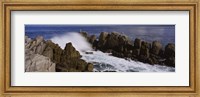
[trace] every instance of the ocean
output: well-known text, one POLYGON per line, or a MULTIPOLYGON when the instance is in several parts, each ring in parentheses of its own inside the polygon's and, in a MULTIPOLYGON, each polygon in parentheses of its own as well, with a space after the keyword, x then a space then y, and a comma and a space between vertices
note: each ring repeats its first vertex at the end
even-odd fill
POLYGON ((28 24, 26 25, 25 26, 25 35, 30 36, 28 37, 34 38, 39 35, 44 37, 45 39, 49 39, 55 36, 56 36, 71 32, 75 32, 86 31, 88 34, 93 35, 100 36, 98 35, 102 32, 118 32, 127 35, 133 42, 135 38, 139 38, 145 41, 151 42, 156 40, 161 42, 163 46, 167 45, 169 43, 174 43, 175 45, 175 25, 115 25, 92 25, 34 25, 28 24))
POLYGON ((102 51, 94 51, 91 46, 78 32, 82 31, 86 31, 89 35, 94 35, 99 36, 100 32, 117 32, 122 33, 129 37, 133 42, 135 38, 139 38, 146 41, 151 42, 156 40, 161 42, 164 46, 168 43, 175 43, 175 26, 173 25, 25 25, 25 35, 26 35, 31 38, 34 38, 39 35, 39 36, 43 36, 45 40, 51 40, 62 48, 64 48, 66 44, 66 43, 71 42, 74 47, 79 51, 82 56, 82 59, 86 61, 94 64, 94 68, 93 71, 96 72, 108 72, 106 71, 112 72, 110 71, 117 72, 175 72, 175 68, 173 67, 163 66, 158 64, 152 65, 132 60, 125 60, 125 59, 112 56, 110 54, 101 52, 102 51), (93 54, 86 54, 85 51, 93 52, 93 54))

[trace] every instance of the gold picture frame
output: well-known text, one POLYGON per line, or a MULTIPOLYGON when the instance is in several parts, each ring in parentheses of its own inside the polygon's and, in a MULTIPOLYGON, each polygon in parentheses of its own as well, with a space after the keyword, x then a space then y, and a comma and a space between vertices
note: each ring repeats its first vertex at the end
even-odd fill
POLYGON ((186 0, 182 1, 176 0, 152 0, 148 1, 142 0, 108 0, 76 0, 72 1, 68 0, 56 0, 56 3, 52 0, 46 0, 38 2, 31 0, 26 1, 24 0, 5 0, 1 2, 1 24, 0 35, 1 39, 0 44, 1 54, 0 61, 1 59, 0 69, 1 77, 0 75, 1 82, 0 86, 1 90, 1 96, 12 97, 18 96, 31 97, 50 97, 59 96, 63 97, 70 96, 101 97, 99 96, 122 97, 132 97, 130 96, 139 97, 166 97, 170 96, 179 97, 200 97, 200 91, 199 86, 200 78, 199 76, 200 72, 199 67, 200 69, 199 62, 200 58, 198 57, 199 53, 199 36, 198 32, 200 31, 199 21, 200 23, 200 15, 199 8, 200 4, 199 0, 186 0), (165 86, 153 87, 154 86, 148 87, 144 86, 140 87, 136 86, 132 87, 125 86, 121 87, 71 87, 73 86, 65 87, 50 87, 52 86, 44 87, 45 86, 37 87, 32 86, 30 87, 11 86, 11 58, 10 60, 11 54, 11 39, 10 35, 11 29, 10 25, 12 24, 10 19, 12 10, 18 11, 31 10, 44 10, 48 11, 71 10, 91 10, 95 11, 102 10, 111 10, 124 11, 129 10, 152 11, 185 11, 185 10, 189 11, 190 39, 190 78, 189 86, 177 86, 163 87, 165 86))

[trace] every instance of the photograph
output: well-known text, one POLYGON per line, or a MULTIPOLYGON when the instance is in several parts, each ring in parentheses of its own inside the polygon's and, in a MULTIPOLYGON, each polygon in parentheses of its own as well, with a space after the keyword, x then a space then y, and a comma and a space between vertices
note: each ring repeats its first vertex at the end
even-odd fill
POLYGON ((199 13, 200 8, 199 6, 200 2, 195 0, 186 0, 182 1, 178 0, 171 0, 164 1, 152 0, 148 1, 142 0, 77 0, 73 1, 67 0, 42 0, 38 1, 30 0, 26 2, 23 0, 3 0, 0 4, 2 6, 0 19, 1 27, 0 41, 1 47, 0 82, 1 96, 20 96, 27 97, 38 96, 51 97, 55 96, 86 97, 112 97, 116 96, 123 97, 144 97, 142 96, 157 97, 195 97, 200 95, 200 77, 197 76, 200 74, 199 62, 200 36, 197 31, 200 31, 199 22, 200 18, 199 13))
POLYGON ((147 25, 113 24, 71 24, 25 24, 25 45, 24 49, 25 59, 25 72, 175 72, 175 25, 147 25))

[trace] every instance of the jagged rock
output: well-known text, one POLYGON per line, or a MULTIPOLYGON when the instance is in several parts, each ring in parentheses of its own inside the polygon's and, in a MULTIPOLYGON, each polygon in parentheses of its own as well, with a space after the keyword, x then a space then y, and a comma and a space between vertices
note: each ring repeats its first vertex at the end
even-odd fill
MULTIPOLYGON (((59 72, 82 72, 89 71, 88 68, 88 63, 81 59, 70 59, 72 60, 68 60, 62 63, 58 63, 56 66, 56 71, 59 72)), ((93 71, 93 68, 90 66, 90 70, 91 72, 91 67, 93 71)), ((94 65, 92 64, 91 64, 92 66, 94 65)))
MULTIPOLYGON (((90 70, 88 70, 88 63, 81 59, 80 60, 81 56, 80 53, 73 47, 72 43, 67 43, 63 52, 61 56, 61 62, 57 63, 56 66, 56 71, 59 72, 80 72, 91 71, 91 68, 94 68, 90 66, 89 65, 90 69, 89 67, 90 70)), ((92 65, 94 64, 89 64, 92 65)))
POLYGON ((140 53, 140 49, 133 49, 133 53, 132 53, 134 57, 137 57, 140 53))
POLYGON ((52 61, 53 59, 53 54, 54 56, 53 49, 50 47, 48 45, 42 54, 43 55, 50 58, 52 61))
POLYGON ((170 43, 166 45, 168 46, 165 47, 165 51, 164 54, 166 58, 173 57, 175 56, 175 45, 170 43))
POLYGON ((67 43, 64 49, 64 50, 63 54, 67 56, 64 57, 68 59, 75 58, 80 58, 81 56, 79 52, 73 47, 71 42, 69 43, 67 43))
POLYGON ((158 55, 159 56, 163 58, 164 58, 164 51, 165 50, 161 49, 158 55))
POLYGON ((25 36, 25 45, 31 42, 33 40, 27 36, 25 36))
MULTIPOLYGON (((27 41, 25 45, 25 71, 30 72, 52 72, 59 71, 66 72, 64 71, 70 72, 68 71, 78 72, 93 71, 90 69, 94 67, 90 66, 88 68, 88 63, 81 59, 80 58, 81 56, 79 52, 73 47, 71 43, 67 43, 65 49, 63 50, 56 44, 49 40, 47 41, 44 40, 43 37, 39 36, 35 39, 28 42, 29 37, 25 37, 25 41, 27 41)), ((94 64, 89 64, 92 65, 94 64)))
POLYGON ((136 38, 134 42, 134 46, 136 49, 140 49, 141 45, 141 40, 137 38, 136 38))
POLYGON ((126 45, 130 44, 130 39, 129 41, 128 37, 125 36, 120 34, 121 33, 115 32, 113 32, 109 34, 108 32, 101 32, 99 37, 98 41, 94 41, 93 46, 93 48, 96 48, 102 50, 104 52, 105 52, 109 49, 111 49, 115 51, 121 52, 125 52, 123 51, 127 52, 128 50, 132 50, 126 45))
POLYGON ((108 36, 108 32, 101 32, 100 36, 99 37, 98 47, 102 48, 102 46, 103 48, 106 42, 106 37, 108 36))
POLYGON ((46 48, 46 42, 45 44, 43 40, 37 43, 39 44, 34 47, 35 49, 35 53, 42 54, 43 53, 45 48, 46 48))
POLYGON ((144 42, 144 40, 141 44, 140 53, 140 55, 142 55, 148 58, 149 56, 149 43, 148 42, 144 42))
MULTIPOLYGON (((33 52, 38 54, 42 54, 45 48, 46 48, 46 44, 42 36, 37 36, 36 39, 30 41, 25 44, 25 49, 29 49, 33 51, 33 52)), ((28 37, 24 38, 27 39, 28 39, 28 37)))
POLYGON ((169 66, 175 67, 175 57, 170 57, 166 59, 165 62, 166 65, 169 66))
POLYGON ((96 40, 95 40, 92 45, 92 48, 95 50, 97 50, 98 44, 99 42, 96 40))
POLYGON ((37 45, 45 39, 41 36, 37 36, 36 39, 36 45, 37 45))
POLYGON ((32 52, 28 50, 26 50, 25 57, 25 71, 28 72, 55 72, 55 63, 53 63, 50 59, 50 58, 37 54, 35 54, 32 52))
POLYGON ((151 58, 147 58, 146 62, 152 65, 154 64, 153 60, 151 58))
POLYGON ((51 40, 47 40, 46 43, 47 46, 46 47, 45 52, 44 50, 43 55, 51 58, 53 62, 58 63, 62 62, 61 61, 61 55, 63 52, 63 50, 57 45, 59 44, 54 44, 51 40))
POLYGON ((160 51, 162 48, 162 44, 161 43, 157 41, 153 41, 152 45, 151 52, 152 53, 156 55, 158 55, 160 51))
POLYGON ((91 35, 89 38, 89 41, 92 45, 96 39, 96 36, 95 35, 91 35))
POLYGON ((111 49, 117 46, 119 46, 118 38, 118 34, 114 33, 112 33, 108 35, 106 39, 105 47, 108 47, 106 48, 111 49))
POLYGON ((171 43, 167 44, 167 46, 165 48, 165 50, 164 55, 166 59, 165 62, 166 65, 175 67, 175 45, 171 43))
MULTIPOLYGON (((172 44, 171 44, 165 47, 165 50, 163 50, 162 45, 161 43, 157 41, 153 41, 152 44, 144 41, 141 41, 141 39, 136 38, 134 42, 134 46, 131 42, 127 37, 119 33, 115 32, 110 33, 106 32, 101 32, 99 38, 100 39, 95 39, 93 43, 90 44, 92 44, 94 49, 96 50, 100 50, 107 53, 111 53, 112 51, 112 55, 117 57, 124 58, 129 58, 134 60, 138 60, 142 62, 148 63, 153 65, 154 64, 158 64, 171 66, 175 65, 174 59, 175 57, 175 51, 174 47, 176 47, 172 44)), ((92 37, 91 35, 90 37, 92 37)))

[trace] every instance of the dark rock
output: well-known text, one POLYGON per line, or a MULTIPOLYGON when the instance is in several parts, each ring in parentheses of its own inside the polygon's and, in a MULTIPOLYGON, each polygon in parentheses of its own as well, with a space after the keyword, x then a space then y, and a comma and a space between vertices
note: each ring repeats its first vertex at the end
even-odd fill
POLYGON ((89 41, 92 45, 96 39, 96 36, 95 35, 91 35, 89 38, 89 41))
POLYGON ((145 61, 148 63, 152 65, 154 64, 153 60, 150 58, 149 58, 145 61))
POLYGON ((134 57, 138 56, 140 53, 140 49, 133 49, 133 53, 132 53, 134 57))
POLYGON ((168 67, 169 66, 175 67, 175 57, 169 57, 171 58, 167 58, 165 61, 165 63, 168 67))
POLYGON ((79 52, 73 47, 71 42, 69 43, 67 43, 64 49, 63 56, 64 54, 65 58, 69 59, 74 58, 81 58, 81 56, 79 52))
POLYGON ((87 71, 86 67, 87 69, 87 62, 83 61, 85 60, 79 59, 71 59, 69 60, 68 60, 64 62, 56 64, 56 71, 59 72, 82 72, 87 71))
POLYGON ((47 39, 46 44, 47 45, 43 53, 43 55, 48 57, 51 58, 52 61, 56 63, 60 63, 61 61, 61 55, 63 52, 63 51, 59 46, 59 45, 54 43, 50 40, 48 40, 47 39), (53 55, 52 53, 53 51, 53 55))
POLYGON ((106 37, 107 39, 108 33, 106 32, 101 32, 100 36, 99 37, 98 48, 103 48, 106 42, 106 37))
POLYGON ((87 62, 83 61, 85 60, 80 59, 78 60, 71 61, 74 62, 70 64, 73 65, 77 65, 77 70, 83 72, 85 71, 87 66, 87 62))
POLYGON ((164 58, 164 51, 165 50, 161 49, 158 55, 159 56, 162 58, 164 58))
POLYGON ((136 49, 140 49, 141 45, 141 40, 137 38, 136 38, 134 42, 134 46, 136 49))
POLYGON ((84 52, 87 54, 93 54, 93 52, 84 52))
POLYGON ((157 41, 153 41, 152 45, 151 52, 152 53, 156 55, 158 55, 160 51, 162 48, 162 44, 161 43, 157 41))
POLYGON ((94 67, 92 63, 88 63, 87 66, 87 71, 92 72, 94 67))
MULTIPOLYGON (((61 62, 57 64, 56 65, 56 71, 61 72, 78 72, 93 71, 91 70, 92 66, 89 66, 89 70, 88 67, 88 63, 81 59, 80 60, 81 56, 80 53, 73 47, 72 43, 67 43, 63 52, 61 55, 61 62)), ((92 65, 94 64, 89 64, 92 65)))
POLYGON ((165 62, 166 65, 175 67, 175 45, 170 43, 165 47, 165 50, 164 55, 166 59, 165 62))
POLYGON ((106 43, 105 46, 109 49, 115 49, 117 47, 121 46, 125 46, 129 43, 130 43, 129 39, 125 36, 120 34, 121 33, 113 32, 112 33, 108 35, 106 39, 106 43))
POLYGON ((54 52, 53 54, 53 49, 49 46, 47 46, 42 55, 43 55, 50 58, 51 60, 55 60, 53 58, 54 52))
POLYGON ((140 51, 140 55, 142 55, 148 58, 149 56, 149 43, 143 41, 141 45, 140 51))
MULTIPOLYGON (((119 33, 115 32, 110 33, 105 32, 101 32, 98 40, 95 36, 90 36, 89 38, 89 42, 94 46, 92 47, 96 50, 100 50, 107 53, 112 53, 112 55, 117 57, 129 59, 136 60, 147 63, 152 64, 160 64, 164 65, 173 66, 175 65, 175 48, 174 44, 168 44, 165 48, 165 50, 163 50, 162 45, 161 43, 157 41, 153 41, 152 44, 141 40, 137 38, 135 39, 134 43, 131 42, 128 37, 119 33)), ((83 34, 86 36, 87 36, 87 34, 83 34)))
POLYGON ((170 43, 165 47, 165 51, 164 54, 166 58, 174 57, 175 55, 175 45, 170 43))
POLYGON ((139 55, 138 60, 142 62, 147 63, 147 61, 148 57, 144 55, 139 55))
POLYGON ((98 41, 96 40, 95 40, 92 45, 93 49, 96 50, 97 50, 98 45, 98 41))

